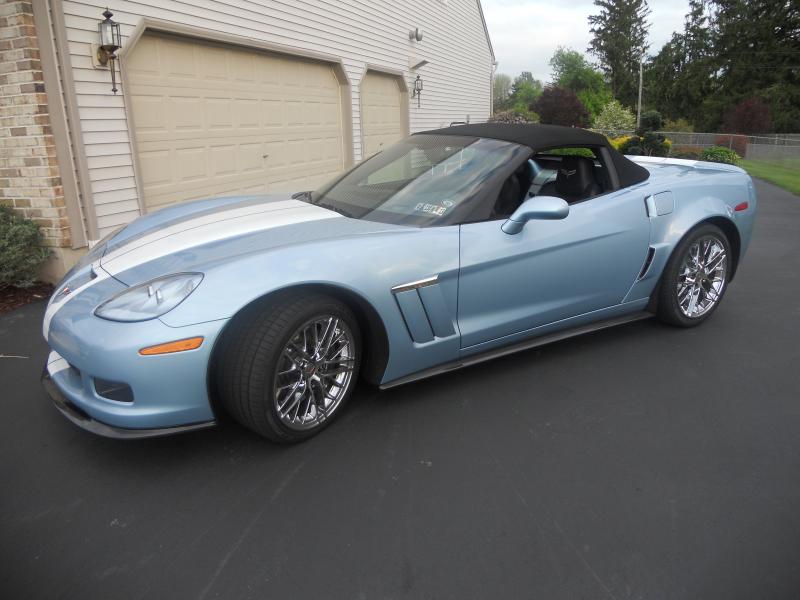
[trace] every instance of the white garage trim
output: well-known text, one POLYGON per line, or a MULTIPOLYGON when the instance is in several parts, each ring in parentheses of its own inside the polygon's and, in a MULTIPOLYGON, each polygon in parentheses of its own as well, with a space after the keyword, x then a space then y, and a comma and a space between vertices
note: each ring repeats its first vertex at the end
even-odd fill
POLYGON ((361 75, 359 82, 359 102, 360 124, 360 144, 362 151, 362 158, 368 158, 363 155, 365 147, 365 130, 363 96, 361 92, 362 84, 366 79, 370 72, 391 76, 396 79, 400 93, 401 103, 400 107, 401 125, 401 132, 404 137, 410 134, 409 88, 404 73, 400 71, 371 64, 367 64, 361 75))
POLYGON ((330 65, 339 84, 339 91, 342 125, 342 155, 345 168, 349 168, 354 162, 352 119, 352 103, 351 86, 341 59, 329 55, 292 48, 239 36, 231 35, 196 27, 142 17, 119 53, 121 67, 122 92, 130 142, 135 184, 140 214, 146 213, 142 175, 136 144, 135 127, 129 81, 124 62, 126 56, 130 55, 145 33, 165 34, 185 38, 189 41, 215 43, 247 49, 252 49, 290 57, 300 58, 330 65))

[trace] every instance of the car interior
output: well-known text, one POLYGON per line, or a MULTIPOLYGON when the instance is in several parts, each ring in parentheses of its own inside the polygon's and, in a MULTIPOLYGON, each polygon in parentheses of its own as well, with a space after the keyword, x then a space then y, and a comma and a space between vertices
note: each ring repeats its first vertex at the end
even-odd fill
POLYGON ((538 196, 553 196, 561 198, 571 204, 584 201, 611 191, 612 186, 606 165, 598 154, 587 148, 576 149, 555 149, 535 154, 506 179, 499 193, 492 212, 492 219, 507 218, 527 199, 538 196))

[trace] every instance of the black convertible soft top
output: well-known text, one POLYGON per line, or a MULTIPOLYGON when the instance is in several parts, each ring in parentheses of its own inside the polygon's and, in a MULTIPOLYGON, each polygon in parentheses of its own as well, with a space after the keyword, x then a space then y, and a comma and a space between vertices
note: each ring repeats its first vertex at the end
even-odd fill
POLYGON ((613 148, 605 136, 583 129, 553 125, 531 124, 479 123, 454 126, 440 129, 425 131, 420 133, 438 135, 455 135, 495 139, 511 142, 529 147, 534 153, 549 149, 572 147, 591 147, 602 146, 608 149, 622 187, 627 187, 649 179, 649 171, 628 159, 613 148))

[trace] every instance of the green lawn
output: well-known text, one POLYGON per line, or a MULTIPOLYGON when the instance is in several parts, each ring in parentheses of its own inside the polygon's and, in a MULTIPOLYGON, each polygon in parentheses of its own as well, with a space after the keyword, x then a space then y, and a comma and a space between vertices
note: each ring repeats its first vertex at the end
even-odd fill
POLYGON ((775 184, 797 195, 800 195, 800 159, 794 159, 777 162, 769 162, 750 160, 742 160, 741 165, 751 176, 760 178, 775 184))

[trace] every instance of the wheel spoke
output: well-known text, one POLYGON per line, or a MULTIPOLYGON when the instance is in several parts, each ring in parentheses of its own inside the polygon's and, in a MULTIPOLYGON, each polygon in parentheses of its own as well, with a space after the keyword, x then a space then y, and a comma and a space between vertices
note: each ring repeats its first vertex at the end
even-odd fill
POLYGON ((717 269, 721 266, 722 262, 725 258, 725 252, 721 251, 717 254, 706 263, 706 271, 713 271, 717 269))
MULTIPOLYGON (((301 378, 294 384, 282 403, 278 405, 279 412, 283 411, 290 399, 294 397, 297 402, 297 397, 301 397, 303 395, 297 392, 302 380, 301 378)), ((287 410, 287 413, 294 405, 293 403, 287 410)))
POLYGON ((326 377, 333 376, 349 372, 353 370, 353 366, 342 366, 335 369, 327 370, 320 374, 321 377, 326 377))
POLYGON ((339 322, 339 318, 331 318, 328 322, 328 326, 323 337, 323 343, 325 343, 325 348, 319 354, 322 356, 326 356, 330 349, 334 340, 334 338, 339 322))

